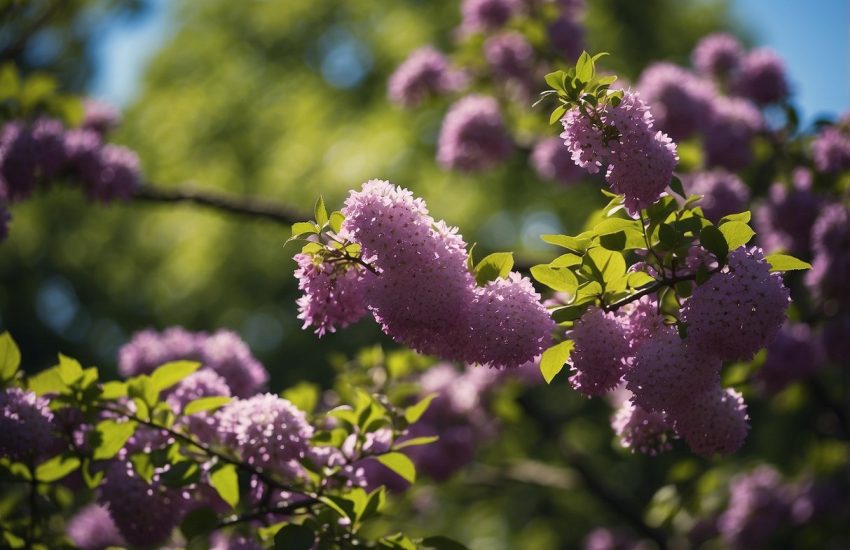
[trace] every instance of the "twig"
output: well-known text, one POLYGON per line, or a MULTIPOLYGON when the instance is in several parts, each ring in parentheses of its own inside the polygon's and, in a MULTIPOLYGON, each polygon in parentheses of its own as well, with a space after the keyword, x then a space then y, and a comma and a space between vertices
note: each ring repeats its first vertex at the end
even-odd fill
POLYGON ((259 519, 266 515, 287 515, 300 509, 305 508, 309 508, 320 501, 313 498, 309 498, 286 505, 270 508, 262 508, 258 510, 240 515, 228 520, 223 521, 216 526, 216 529, 219 529, 257 519, 259 519))
POLYGON ((149 427, 166 432, 171 436, 185 443, 196 447, 200 449, 209 456, 217 458, 222 461, 233 465, 258 478, 269 486, 286 491, 298 493, 303 493, 302 490, 279 482, 272 478, 265 472, 239 460, 234 459, 207 446, 191 437, 151 421, 145 420, 137 416, 122 410, 104 406, 95 406, 100 410, 110 412, 121 415, 128 419, 149 427))
POLYGON ((692 281, 696 279, 696 274, 691 274, 680 276, 662 279, 621 300, 608 305, 603 304, 602 309, 607 312, 615 311, 624 306, 641 298, 642 297, 657 291, 664 287, 671 286, 684 281, 692 281))
POLYGON ((299 221, 310 219, 310 215, 299 212, 286 206, 251 197, 244 197, 218 192, 205 191, 186 186, 172 189, 161 188, 145 184, 134 196, 135 200, 158 203, 190 203, 234 214, 266 219, 282 224, 290 225, 299 221))

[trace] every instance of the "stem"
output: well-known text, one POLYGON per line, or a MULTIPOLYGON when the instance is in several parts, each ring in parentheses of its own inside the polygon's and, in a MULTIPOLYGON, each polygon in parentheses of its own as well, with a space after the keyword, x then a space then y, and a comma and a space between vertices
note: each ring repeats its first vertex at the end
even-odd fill
POLYGON ((266 219, 277 223, 289 225, 301 220, 311 217, 305 213, 301 213, 283 205, 268 202, 259 198, 244 197, 218 192, 212 192, 200 190, 189 187, 180 187, 172 189, 167 189, 146 185, 137 191, 133 198, 140 201, 156 203, 190 203, 233 214, 266 219))
MULTIPOLYGON (((668 286, 672 286, 680 282, 687 281, 692 281, 696 279, 696 274, 689 274, 680 276, 662 279, 627 297, 610 305, 603 305, 602 309, 607 312, 613 312, 626 305, 637 300, 646 295, 650 294, 668 286)), ((716 269, 710 273, 716 272, 716 269)))
POLYGON ((664 267, 662 259, 658 256, 657 252, 653 249, 650 243, 646 228, 646 222, 642 210, 639 210, 639 218, 641 222, 642 231, 647 249, 654 257, 658 263, 659 269, 663 274, 664 267))
POLYGON ((262 508, 258 510, 240 515, 224 521, 218 524, 216 529, 219 529, 253 520, 262 518, 263 516, 271 514, 276 515, 287 515, 300 509, 305 508, 309 508, 320 501, 314 498, 309 498, 301 501, 291 503, 287 505, 268 508, 262 508))
POLYGON ((166 432, 171 436, 189 445, 197 447, 210 457, 214 457, 222 461, 232 465, 248 473, 257 477, 269 486, 282 490, 298 493, 303 493, 303 490, 281 483, 271 477, 265 472, 239 460, 234 459, 207 446, 191 437, 151 421, 145 420, 137 416, 121 410, 106 406, 96 406, 99 410, 106 411, 121 415, 128 419, 143 425, 166 432))

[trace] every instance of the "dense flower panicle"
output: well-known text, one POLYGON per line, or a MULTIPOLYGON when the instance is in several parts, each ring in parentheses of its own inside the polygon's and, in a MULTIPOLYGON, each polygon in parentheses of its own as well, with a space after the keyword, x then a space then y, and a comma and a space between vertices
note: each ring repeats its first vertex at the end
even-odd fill
POLYGON ((713 101, 712 115, 705 132, 703 143, 705 156, 705 163, 709 166, 719 166, 733 171, 745 168, 752 162, 752 154, 751 143, 756 133, 762 129, 764 123, 762 115, 753 103, 744 99, 720 96, 713 101))
POLYGON ((507 279, 500 278, 490 282, 483 288, 476 289, 476 300, 473 309, 471 354, 468 359, 469 363, 476 362, 498 368, 515 367, 532 360, 551 345, 551 335, 556 326, 549 313, 540 301, 540 296, 534 289, 530 280, 516 273, 511 273, 507 279))
POLYGON ((626 337, 629 343, 629 347, 632 353, 636 352, 641 346, 648 342, 656 335, 666 330, 665 320, 663 315, 659 313, 657 301, 653 296, 645 296, 621 309, 619 314, 624 328, 626 337))
POLYGON ((725 541, 731 548, 740 549, 761 548, 770 542, 772 536, 791 520, 791 494, 788 487, 784 485, 780 476, 774 469, 768 466, 761 466, 751 472, 735 477, 731 483, 729 504, 719 519, 718 525, 725 541))
POLYGON ((97 171, 82 180, 89 198, 108 203, 116 199, 126 200, 132 197, 141 185, 140 164, 136 153, 127 148, 111 144, 107 144, 100 149, 97 160, 97 171))
POLYGON ((185 509, 186 500, 180 492, 162 487, 156 474, 150 484, 136 474, 130 462, 116 461, 111 464, 101 485, 99 499, 101 504, 105 505, 111 517, 124 539, 133 546, 147 547, 158 546, 167 540, 175 527, 180 521, 185 509))
POLYGON ((264 367, 254 357, 248 347, 234 331, 220 330, 210 335, 204 332, 193 333, 179 327, 172 327, 160 333, 152 330, 146 330, 135 334, 130 342, 121 347, 119 354, 119 372, 126 377, 148 374, 164 363, 177 360, 191 360, 200 361, 205 369, 210 369, 218 374, 226 381, 234 396, 245 397, 252 395, 264 387, 268 380, 268 374, 264 367))
POLYGON ((712 276, 703 284, 697 287, 682 309, 682 318, 688 325, 688 342, 697 349, 730 360, 749 359, 760 349, 770 343, 785 321, 785 312, 790 302, 789 290, 784 286, 781 274, 769 272, 770 266, 765 260, 761 249, 741 247, 731 252, 728 259, 728 267, 712 276))
POLYGON ((814 256, 811 270, 806 273, 805 282, 818 302, 831 310, 850 311, 850 254, 846 251, 850 250, 850 208, 838 203, 825 207, 813 226, 811 239, 814 256))
POLYGON ((100 154, 103 144, 101 136, 95 131, 80 128, 67 131, 64 136, 64 149, 69 168, 82 182, 93 182, 99 179, 102 168, 100 154))
POLYGON ((12 121, 5 124, 0 132, 0 199, 4 199, 10 202, 16 202, 27 198, 31 195, 35 188, 38 165, 38 152, 37 143, 33 138, 31 132, 23 121, 12 121))
POLYGON ((77 512, 68 522, 66 526, 66 533, 75 546, 83 550, 105 550, 110 547, 122 547, 127 545, 106 508, 98 504, 90 504, 77 512))
POLYGON ((484 45, 484 55, 491 68, 499 76, 511 78, 524 79, 530 77, 534 60, 534 51, 531 45, 521 33, 514 31, 507 31, 489 38, 484 45))
POLYGON ((446 93, 461 88, 465 80, 463 74, 450 68, 448 61, 442 53, 430 46, 426 46, 415 51, 397 68, 390 78, 388 84, 388 98, 395 103, 408 107, 416 106, 422 103, 426 98, 446 93))
POLYGON ((738 176, 722 169, 694 173, 687 179, 688 193, 703 195, 703 197, 698 203, 707 219, 717 223, 724 216, 745 211, 749 200, 749 190, 738 176))
POLYGON ((576 343, 569 359, 574 374, 569 379, 573 388, 588 396, 600 395, 614 388, 619 382, 623 374, 629 354, 629 344, 623 324, 614 314, 605 312, 597 308, 591 308, 576 322, 569 336, 576 343))
POLYGON ((203 335, 190 332, 180 327, 172 327, 161 333, 149 329, 135 333, 130 341, 119 349, 118 369, 120 374, 125 377, 129 377, 152 373, 159 366, 167 362, 183 359, 200 360, 200 345, 203 335))
POLYGON ((257 395, 248 399, 238 399, 231 402, 218 412, 218 424, 219 435, 223 442, 235 450, 244 461, 253 466, 290 476, 297 477, 303 471, 299 461, 308 455, 310 448, 310 439, 313 435, 314 429, 307 421, 305 414, 290 402, 273 394, 268 393, 257 395))
POLYGON ((827 320, 822 329, 822 339, 823 347, 829 360, 836 365, 847 368, 847 357, 850 357, 850 338, 846 338, 850 331, 850 313, 843 313, 827 320))
POLYGON ((461 6, 462 18, 461 28, 468 32, 477 32, 497 29, 505 25, 522 7, 521 0, 464 0, 461 6))
POLYGON ((667 62, 659 62, 651 65, 643 71, 637 86, 643 99, 649 104, 655 120, 656 127, 677 141, 687 138, 704 128, 708 122, 712 102, 717 93, 712 83, 697 76, 686 69, 667 62))
POLYGON ((731 85, 735 93, 748 98, 760 105, 764 105, 781 101, 787 98, 789 90, 784 63, 773 51, 765 48, 750 51, 743 59, 731 85))
POLYGON ((563 140, 553 137, 539 141, 535 146, 531 155, 531 163, 537 174, 543 179, 569 185, 576 183, 582 180, 585 172, 573 162, 571 152, 564 144, 563 140))
POLYGON ((514 147, 505 127, 498 103, 494 98, 480 95, 469 95, 455 102, 444 117, 438 141, 437 160, 443 168, 472 172, 493 168, 505 160, 513 151, 514 147))
POLYGON ((299 266, 294 273, 299 282, 298 287, 304 293, 297 301, 299 308, 298 318, 304 321, 303 328, 314 327, 317 335, 322 336, 327 332, 335 332, 338 327, 343 328, 361 319, 368 311, 365 299, 368 272, 356 266, 347 266, 335 265, 328 262, 316 263, 312 255, 298 253, 294 258, 299 266))
POLYGON ((807 324, 786 322, 775 339, 767 348, 767 357, 765 362, 756 374, 756 380, 767 392, 774 393, 780 391, 790 384, 813 374, 818 368, 823 358, 823 353, 818 340, 814 338, 807 324))
POLYGON ((810 238, 812 227, 821 211, 823 202, 811 189, 811 177, 809 172, 799 168, 794 174, 793 186, 788 187, 778 182, 771 185, 766 199, 755 208, 754 214, 760 242, 765 250, 769 252, 785 251, 793 255, 804 256, 810 254, 810 238))
POLYGON ((8 388, 0 393, 0 456, 16 461, 38 460, 50 448, 54 438, 53 414, 49 407, 48 399, 37 397, 35 393, 18 388, 8 388))
POLYGON ((672 420, 678 421, 682 411, 688 407, 697 396, 712 388, 719 388, 721 361, 713 356, 696 350, 680 337, 674 327, 665 327, 638 349, 632 365, 625 373, 627 387, 633 394, 633 402, 648 411, 666 412, 672 420))
POLYGON ((547 26, 547 33, 551 44, 555 51, 559 54, 566 60, 571 62, 578 59, 585 47, 585 30, 583 25, 568 13, 564 13, 547 26))
POLYGON ((264 388, 268 381, 269 375, 264 366, 255 358, 246 344, 237 333, 227 330, 220 330, 208 336, 201 344, 201 360, 205 367, 210 368, 225 379, 234 396, 245 397, 253 395, 264 388))
POLYGON ((724 78, 728 76, 738 67, 744 54, 743 48, 738 39, 728 33, 714 33, 701 39, 692 52, 691 59, 695 68, 702 74, 719 78, 724 78))
POLYGON ((121 116, 117 109, 113 106, 100 100, 89 99, 84 102, 84 117, 82 127, 96 132, 102 136, 117 127, 121 121, 121 116))
POLYGON ((749 428, 747 410, 741 394, 732 389, 723 389, 718 385, 713 389, 694 396, 686 407, 677 413, 676 430, 679 436, 683 438, 693 452, 702 456, 727 455, 739 450, 745 441, 749 428))
POLYGON ((648 106, 635 92, 627 91, 619 105, 606 107, 598 112, 603 124, 617 128, 620 137, 605 142, 601 131, 576 109, 570 110, 561 121, 565 130, 561 135, 570 151, 574 162, 591 173, 596 173, 607 163, 606 180, 614 193, 624 194, 627 209, 633 213, 655 202, 670 182, 678 159, 676 146, 667 135, 653 128, 654 120, 648 106))
MULTIPOLYGON (((231 397, 231 391, 224 378, 212 370, 204 369, 195 372, 182 380, 166 398, 167 402, 176 414, 181 414, 187 404, 195 400, 206 397, 220 396, 231 397)), ((206 412, 201 412, 188 416, 181 417, 177 422, 185 425, 187 430, 203 442, 211 442, 217 434, 217 417, 213 414, 206 412)))
POLYGON ((66 163, 65 138, 65 128, 60 120, 43 117, 34 122, 31 129, 33 139, 35 143, 37 163, 42 176, 46 178, 56 177, 65 167, 66 163))
POLYGON ((815 138, 812 143, 812 153, 815 165, 819 171, 826 172, 836 172, 850 169, 850 134, 842 131, 834 127, 826 127, 815 138))
POLYGON ((658 412, 648 411, 627 400, 616 413, 612 420, 612 426, 619 439, 622 446, 632 451, 654 456, 659 453, 667 451, 672 448, 670 441, 673 435, 673 424, 664 412, 658 412))

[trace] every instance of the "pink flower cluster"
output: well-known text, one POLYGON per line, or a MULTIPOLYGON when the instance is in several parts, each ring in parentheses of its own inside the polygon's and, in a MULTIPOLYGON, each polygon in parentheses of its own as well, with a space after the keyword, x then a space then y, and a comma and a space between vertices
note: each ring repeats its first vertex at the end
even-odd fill
POLYGON ((684 68, 668 62, 653 63, 642 72, 637 86, 642 98, 650 105, 657 127, 677 141, 690 137, 706 126, 711 115, 711 104, 718 92, 711 81, 700 77, 684 68))
POLYGON ((411 107, 419 105, 428 97, 441 95, 459 89, 464 85, 466 78, 461 72, 450 68, 448 61, 442 53, 430 46, 426 46, 414 51, 395 71, 390 78, 388 84, 388 98, 393 102, 406 107, 411 107))
POLYGON ((463 32, 479 32, 495 30, 504 26, 522 7, 522 0, 463 0, 461 7, 462 19, 461 28, 463 32))
POLYGON ((607 166, 606 179, 612 191, 625 195, 625 203, 628 210, 635 213, 655 202, 670 182, 678 159, 676 146, 666 134, 655 130, 653 117, 647 105, 636 92, 627 91, 621 102, 616 106, 611 105, 598 109, 597 114, 605 127, 614 127, 618 136, 607 140, 602 129, 593 123, 576 108, 569 110, 562 120, 564 131, 561 135, 572 155, 574 162, 592 174, 607 166))
POLYGON ((687 188, 689 193, 702 195, 702 199, 698 203, 706 218, 717 224, 723 216, 742 212, 747 209, 750 194, 748 189, 737 175, 720 169, 694 173, 687 178, 687 188))
POLYGON ((469 172, 482 171, 495 167, 506 159, 514 150, 513 144, 506 130, 498 103, 494 98, 480 95, 469 95, 459 100, 451 106, 443 121, 438 141, 437 161, 444 168, 469 172))
POLYGON ((366 301, 376 320, 389 336, 419 352, 471 363, 488 364, 495 367, 516 367, 532 360, 548 346, 554 324, 528 279, 517 274, 477 287, 467 267, 466 244, 456 230, 432 219, 423 200, 413 197, 411 192, 381 180, 372 180, 364 184, 361 191, 352 191, 342 211, 346 218, 342 228, 362 249, 362 254, 381 274, 366 281, 366 301))
POLYGON ((304 293, 297 301, 299 309, 298 318, 304 321, 303 328, 314 327, 317 335, 322 336, 327 332, 335 332, 337 327, 344 328, 362 318, 368 311, 365 300, 366 279, 373 275, 361 267, 325 261, 317 262, 314 256, 306 254, 297 254, 294 258, 298 266, 295 272, 299 288, 304 293))
POLYGON ((54 439, 54 415, 49 407, 48 399, 37 397, 35 393, 17 388, 9 388, 0 392, 0 456, 7 457, 19 461, 38 460, 50 447, 54 439))

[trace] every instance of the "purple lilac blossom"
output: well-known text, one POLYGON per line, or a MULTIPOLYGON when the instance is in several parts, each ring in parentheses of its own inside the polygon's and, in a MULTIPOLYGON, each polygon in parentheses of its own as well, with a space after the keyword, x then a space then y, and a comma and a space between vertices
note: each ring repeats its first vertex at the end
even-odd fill
POLYGON ((302 328, 315 327, 315 333, 321 337, 328 332, 335 332, 338 327, 343 328, 357 321, 368 313, 365 298, 367 279, 372 277, 371 273, 356 265, 332 264, 326 261, 317 264, 314 256, 306 254, 297 254, 294 258, 298 266, 295 272, 299 288, 304 293, 297 301, 299 308, 298 318, 305 322, 302 328))
POLYGON ((655 120, 655 126, 677 141, 687 138, 704 129, 710 118, 711 105, 717 93, 712 83, 697 76, 686 69, 667 62, 659 62, 651 65, 644 70, 640 77, 637 87, 642 97, 649 105, 655 120))
POLYGON ((12 218, 11 214, 5 205, 0 202, 0 242, 3 242, 8 236, 10 228, 12 218))
POLYGON ((121 116, 117 109, 113 106, 103 101, 92 99, 87 99, 84 103, 84 117, 82 125, 84 129, 95 131, 102 136, 117 127, 121 121, 121 116))
POLYGON ((16 461, 38 461, 53 445, 55 436, 53 423, 54 415, 50 409, 48 400, 37 396, 32 392, 13 387, 0 391, 0 456, 16 461))
POLYGON ((837 172, 850 169, 850 134, 847 132, 835 127, 826 127, 815 137, 811 145, 814 162, 818 170, 824 172, 837 172))
POLYGON ((547 33, 551 44, 555 51, 564 59, 570 62, 573 62, 578 59, 585 47, 585 31, 584 26, 573 17, 565 13, 560 16, 547 26, 547 33))
POLYGON ((513 143, 507 133, 498 103, 494 98, 480 95, 469 95, 455 102, 444 117, 438 141, 437 161, 443 168, 471 172, 487 170, 499 165, 510 156, 514 149, 513 143))
POLYGON ((397 68, 390 78, 388 84, 388 96, 392 102, 407 107, 412 107, 421 104, 426 98, 443 94, 456 90, 463 86, 465 79, 462 73, 450 68, 448 61, 442 53, 430 46, 426 46, 415 51, 397 68))
POLYGON ((0 134, 0 190, 2 194, 1 198, 13 203, 26 199, 31 195, 35 188, 38 165, 38 155, 37 144, 24 121, 9 121, 4 125, 0 134))
POLYGON ((704 197, 696 204, 701 207, 706 218, 717 224, 721 218, 728 215, 742 212, 747 209, 750 194, 748 189, 738 176, 725 170, 719 168, 709 171, 693 173, 687 179, 686 184, 689 193, 702 195, 704 197))
POLYGON ((66 526, 66 531, 69 537, 73 541, 74 545, 82 550, 105 550, 110 547, 122 547, 127 545, 107 509, 98 504, 91 504, 79 510, 68 522, 66 526))
POLYGON ((719 518, 718 524, 723 539, 734 549, 762 548, 766 546, 774 535, 791 520, 791 495, 788 487, 783 484, 780 475, 770 466, 761 466, 751 472, 737 476, 732 480, 728 507, 719 518))
POLYGON ((825 206, 812 229, 811 241, 814 257, 811 270, 806 273, 805 281, 817 302, 829 311, 850 311, 850 287, 847 283, 850 279, 850 217, 850 208, 840 203, 825 206))
POLYGON ((622 446, 632 451, 653 456, 672 449, 671 440, 673 436, 673 424, 665 412, 648 411, 627 400, 616 413, 612 419, 612 426, 622 446))
POLYGON ((810 376, 817 371, 823 358, 823 353, 818 339, 814 337, 809 326, 801 323, 792 323, 788 320, 777 334, 776 339, 767 347, 767 356, 765 362, 757 372, 755 378, 758 384, 769 393, 777 393, 792 383, 810 376))
POLYGON ((727 78, 739 65, 744 54, 743 47, 738 39, 728 33, 715 33, 702 38, 691 53, 691 60, 696 70, 702 74, 718 78, 727 78))
POLYGON ((37 163, 44 178, 53 178, 59 175, 66 165, 67 161, 64 141, 65 135, 65 128, 61 121, 51 118, 41 117, 34 122, 31 129, 32 137, 35 142, 37 163))
POLYGON ((688 406, 676 414, 676 431, 685 441, 694 453, 707 457, 731 454, 740 449, 746 438, 749 428, 749 417, 741 394, 731 389, 724 389, 718 386, 694 396, 688 406))
POLYGON ((462 19, 461 28, 466 32, 474 32, 491 31, 504 26, 522 7, 521 0, 463 0, 461 7, 462 19))
POLYGON ((740 66, 733 79, 732 86, 734 93, 749 99, 760 105, 765 105, 785 100, 789 94, 789 86, 787 80, 785 67, 782 59, 769 49, 761 48, 749 52, 741 61, 740 66))
POLYGON ((575 324, 568 337, 574 341, 575 346, 570 356, 570 363, 573 373, 569 380, 573 388, 587 396, 595 396, 608 392, 618 384, 626 367, 626 359, 629 354, 629 346, 624 327, 620 319, 612 313, 607 313, 596 307, 587 310, 575 324))
POLYGON ((531 155, 531 162, 537 174, 543 179, 567 185, 575 184, 583 179, 585 172, 573 162, 570 151, 561 139, 553 137, 542 140, 536 144, 531 155))
POLYGON ((812 228, 823 206, 823 200, 812 192, 811 172, 798 168, 794 173, 793 184, 789 187, 777 182, 771 185, 767 197, 755 209, 754 215, 759 239, 766 251, 771 253, 780 251, 799 256, 807 256, 810 252, 810 239, 812 228))
POLYGON ((751 143, 757 132, 763 128, 764 123, 761 113, 753 103, 745 99, 718 96, 713 103, 710 119, 703 137, 703 142, 706 166, 718 166, 734 171, 745 168, 753 161, 751 143))
POLYGON ((697 287, 682 309, 682 318, 688 325, 688 344, 708 354, 716 354, 725 360, 750 359, 757 351, 771 342, 786 319, 785 312, 790 302, 790 296, 780 273, 772 273, 761 249, 740 247, 730 253, 727 268, 711 276, 705 283, 697 287))
POLYGON ((526 38, 521 33, 514 31, 507 31, 488 38, 484 45, 484 52, 485 58, 492 69, 497 76, 524 80, 530 78, 534 60, 534 52, 533 48, 526 38))

